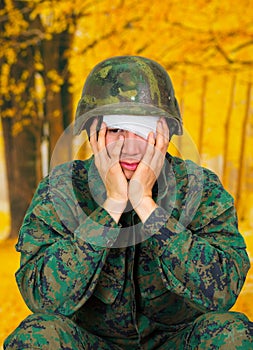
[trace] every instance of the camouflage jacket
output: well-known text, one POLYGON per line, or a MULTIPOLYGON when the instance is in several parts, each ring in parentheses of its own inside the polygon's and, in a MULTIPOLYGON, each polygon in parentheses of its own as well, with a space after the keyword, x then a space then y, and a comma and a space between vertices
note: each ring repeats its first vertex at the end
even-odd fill
POLYGON ((94 164, 93 158, 85 161, 78 160, 58 166, 40 183, 23 223, 16 248, 21 254, 21 265, 16 274, 17 282, 23 297, 29 308, 34 312, 60 313, 71 317, 88 330, 107 339, 120 339, 119 344, 146 337, 152 334, 184 326, 201 314, 211 311, 225 311, 230 309, 235 302, 244 282, 249 266, 249 262, 244 241, 238 230, 237 219, 232 197, 227 193, 214 173, 189 161, 185 161, 167 154, 163 169, 153 190, 153 196, 158 206, 143 225, 130 207, 123 215, 118 225, 101 206, 105 196, 104 187, 94 164))

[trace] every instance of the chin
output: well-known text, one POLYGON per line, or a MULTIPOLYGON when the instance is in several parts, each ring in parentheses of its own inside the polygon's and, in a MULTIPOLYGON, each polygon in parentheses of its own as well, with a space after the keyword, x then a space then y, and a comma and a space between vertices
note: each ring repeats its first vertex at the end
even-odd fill
POLYGON ((132 177, 134 173, 134 171, 126 170, 123 171, 125 176, 127 180, 130 180, 132 177))

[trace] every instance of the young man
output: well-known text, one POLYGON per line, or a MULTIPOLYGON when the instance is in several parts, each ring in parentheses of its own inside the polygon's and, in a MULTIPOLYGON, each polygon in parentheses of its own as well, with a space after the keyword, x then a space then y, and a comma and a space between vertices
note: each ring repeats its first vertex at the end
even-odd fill
POLYGON ((15 277, 24 299, 32 312, 6 340, 4 349, 99 349, 103 350, 126 349, 178 349, 253 349, 253 325, 244 314, 229 311, 235 302, 244 282, 249 266, 244 240, 238 231, 236 214, 232 198, 223 188, 216 175, 190 161, 184 161, 166 153, 172 134, 182 134, 182 122, 171 81, 165 70, 157 63, 146 58, 133 56, 123 56, 109 59, 97 65, 87 79, 77 111, 75 129, 78 134, 85 128, 88 132, 94 156, 86 161, 77 160, 57 167, 40 184, 25 218, 20 233, 17 249, 21 254, 21 266, 15 277))

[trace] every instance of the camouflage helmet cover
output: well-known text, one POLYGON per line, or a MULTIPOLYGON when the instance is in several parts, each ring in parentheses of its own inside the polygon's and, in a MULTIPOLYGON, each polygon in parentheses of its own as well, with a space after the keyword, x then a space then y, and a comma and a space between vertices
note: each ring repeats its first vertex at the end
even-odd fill
POLYGON ((82 95, 77 108, 75 123, 75 134, 79 134, 83 129, 88 128, 88 122, 92 117, 106 115, 123 115, 164 116, 167 120, 170 130, 170 134, 182 135, 182 119, 170 77, 162 66, 155 61, 139 56, 116 56, 103 61, 96 66, 90 73, 83 88, 82 95))

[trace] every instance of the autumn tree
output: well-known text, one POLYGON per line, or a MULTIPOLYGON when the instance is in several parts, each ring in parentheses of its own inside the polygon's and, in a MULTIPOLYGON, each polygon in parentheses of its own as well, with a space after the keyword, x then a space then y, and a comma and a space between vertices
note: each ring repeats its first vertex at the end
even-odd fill
POLYGON ((68 52, 73 40, 74 17, 69 24, 66 20, 62 23, 62 18, 54 18, 54 12, 50 7, 50 2, 44 2, 44 14, 41 8, 43 2, 9 1, 2 2, 1 14, 3 30, 1 40, 1 113, 5 145, 5 151, 11 219, 11 236, 16 236, 24 214, 30 202, 35 189, 41 177, 41 144, 43 137, 48 138, 51 151, 57 140, 67 125, 71 122, 72 112, 72 95, 69 90, 70 78, 68 63, 68 52), (58 21, 61 22, 61 28, 57 27, 58 21))

